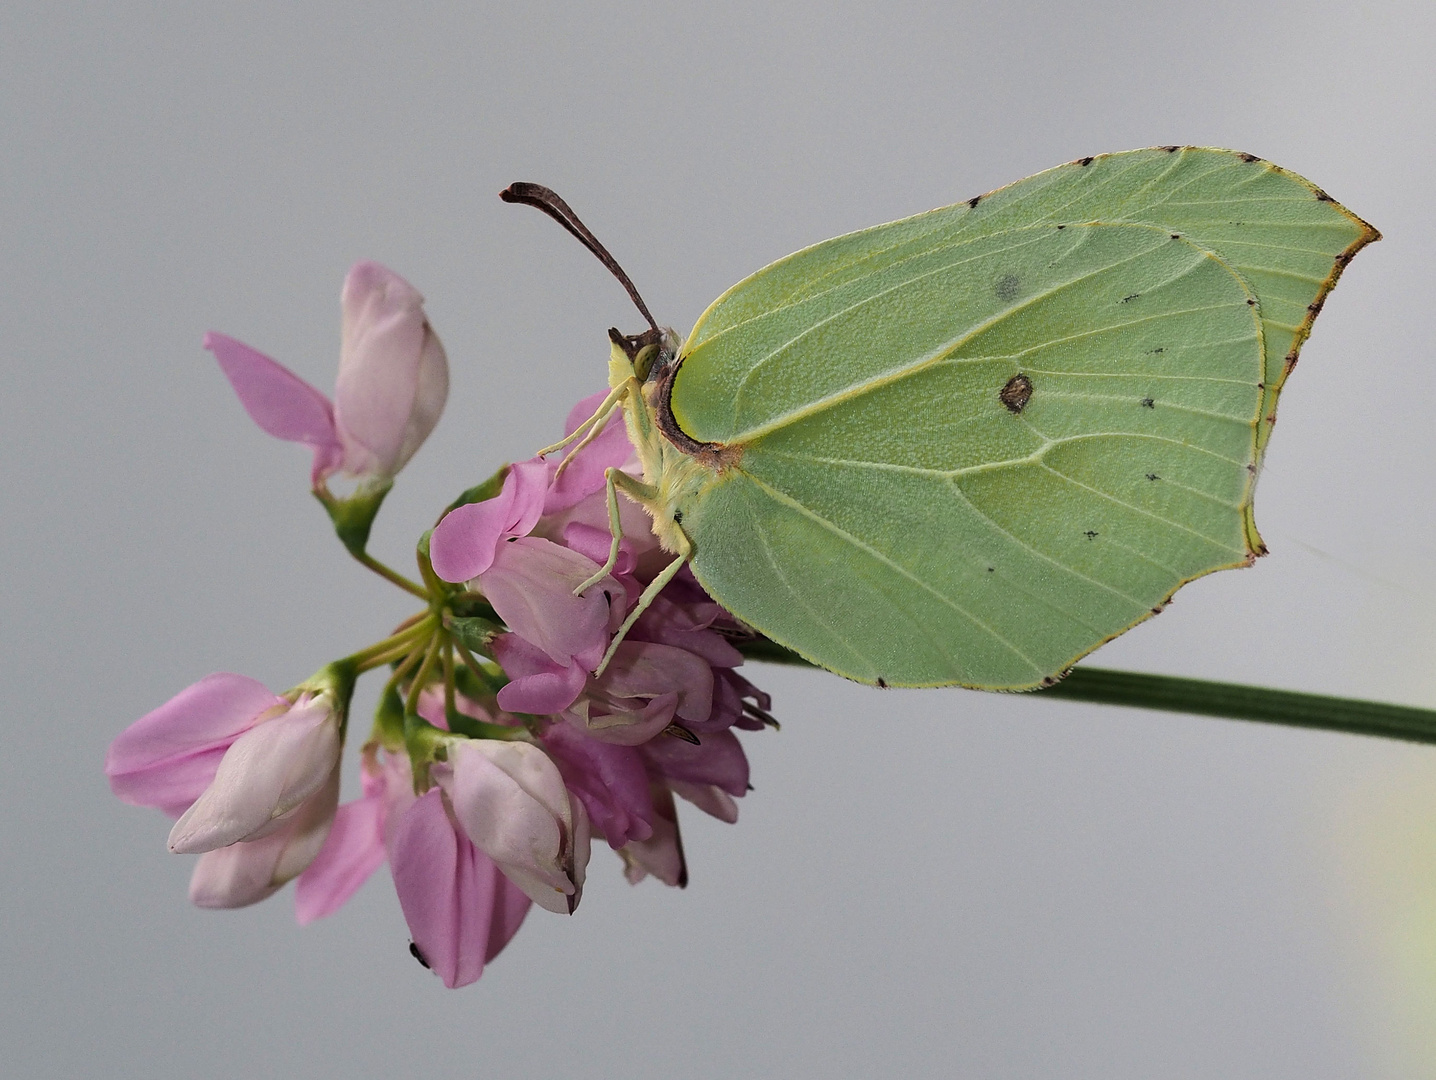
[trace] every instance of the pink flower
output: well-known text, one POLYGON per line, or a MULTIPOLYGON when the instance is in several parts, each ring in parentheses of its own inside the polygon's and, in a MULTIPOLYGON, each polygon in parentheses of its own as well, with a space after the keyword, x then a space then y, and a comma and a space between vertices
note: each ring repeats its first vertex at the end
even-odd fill
POLYGON ((647 841, 654 834, 654 807, 650 791, 651 783, 644 757, 636 748, 603 742, 586 736, 567 723, 552 723, 543 733, 542 742, 557 766, 569 791, 582 801, 594 828, 615 850, 632 841, 647 841))
POLYGON ((168 839, 171 852, 198 854, 245 840, 257 839, 279 827, 278 823, 321 789, 335 771, 341 750, 340 716, 333 691, 302 694, 294 704, 266 711, 227 748, 208 787, 175 824, 168 839))
POLYGON ((448 394, 447 356, 423 313, 423 297, 402 278, 375 262, 360 262, 348 272, 342 294, 341 354, 334 402, 269 357, 232 338, 211 331, 203 346, 213 352, 248 413, 263 430, 279 438, 309 445, 315 451, 310 483, 318 490, 332 473, 341 471, 375 487, 386 485, 423 443, 439 419, 448 394))
POLYGON ((178 817, 208 789, 222 758, 233 742, 263 716, 287 709, 290 704, 253 679, 230 673, 217 673, 197 682, 131 725, 114 740, 107 752, 105 770, 115 795, 128 803, 159 808, 172 817, 178 817))
POLYGON ((518 930, 532 902, 467 835, 457 821, 446 793, 435 787, 411 804, 396 822, 390 849, 391 869, 398 897, 412 936, 416 956, 439 975, 447 987, 454 988, 474 982, 518 930))
POLYGON ((540 519, 547 493, 551 470, 545 462, 536 459, 511 466, 499 494, 490 500, 461 506, 447 514, 432 533, 429 555, 436 574, 445 581, 476 581, 496 612, 514 632, 548 656, 558 667, 595 667, 606 649, 614 619, 614 597, 623 608, 625 593, 610 576, 603 579, 576 597, 573 590, 598 571, 600 564, 550 540, 528 535, 540 519))
POLYGON ((496 863, 506 876, 540 906, 558 913, 572 913, 580 900, 589 851, 589 823, 582 802, 571 799, 558 768, 542 749, 528 742, 456 739, 448 744, 448 762, 431 766, 431 776, 448 797, 454 816, 473 843, 496 863))
POLYGON ((235 908, 255 903, 266 898, 308 867, 326 842, 334 820, 339 791, 339 771, 336 766, 321 789, 302 803, 273 830, 261 837, 210 850, 200 855, 191 878, 189 894, 192 903, 203 908, 235 908))
POLYGON ((205 851, 197 863, 189 887, 192 901, 202 907, 240 907, 265 898, 304 869, 325 841, 338 797, 338 734, 330 694, 307 695, 294 705, 245 676, 223 673, 202 679, 138 721, 114 740, 107 755, 106 771, 116 795, 128 802, 156 807, 180 818, 171 837, 180 833, 184 851, 205 851))
POLYGON ((635 747, 650 740, 677 718, 697 724, 710 718, 714 680, 709 664, 694 654, 676 647, 641 641, 623 641, 601 677, 588 676, 579 665, 561 666, 516 634, 498 636, 493 642, 494 654, 512 680, 498 692, 498 704, 508 710, 538 714, 560 714, 584 733, 600 741, 635 747))

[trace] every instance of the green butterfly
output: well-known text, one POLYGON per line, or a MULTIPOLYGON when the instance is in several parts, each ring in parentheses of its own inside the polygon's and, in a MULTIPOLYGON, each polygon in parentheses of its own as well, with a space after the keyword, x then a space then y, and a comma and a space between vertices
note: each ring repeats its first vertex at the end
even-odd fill
POLYGON ((1248 565, 1265 550, 1252 519, 1252 495, 1280 390, 1326 296, 1353 255, 1380 234, 1304 179, 1251 155, 1209 148, 1164 147, 1084 158, 965 202, 823 242, 773 263, 731 288, 708 308, 684 343, 653 320, 629 279, 559 197, 538 185, 514 184, 502 197, 543 208, 577 235, 618 275, 652 328, 634 337, 611 331, 610 396, 589 421, 544 454, 595 436, 612 410, 622 408, 643 468, 643 481, 610 469, 608 495, 617 557, 619 491, 645 507, 672 562, 647 589, 628 625, 686 562, 715 599, 756 630, 818 665, 865 684, 1018 690, 1051 684, 1084 655, 1159 611, 1182 584, 1216 570, 1248 565))

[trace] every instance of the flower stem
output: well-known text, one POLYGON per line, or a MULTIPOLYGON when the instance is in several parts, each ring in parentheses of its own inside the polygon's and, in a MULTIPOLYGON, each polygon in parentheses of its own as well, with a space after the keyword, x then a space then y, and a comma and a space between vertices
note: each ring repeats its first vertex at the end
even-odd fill
POLYGON ((397 692, 403 681, 414 669, 426 654, 427 648, 424 652, 415 648, 398 666, 387 681, 380 695, 381 700, 391 692, 397 692))
MULTIPOLYGON (((1436 710, 1363 700, 1205 680, 1078 666, 1053 687, 1031 692, 1035 696, 1186 713, 1436 744, 1436 710)), ((805 659, 773 642, 762 639, 737 645, 749 660, 810 666, 805 659)))
POLYGON ((415 622, 389 637, 345 658, 344 662, 355 664, 359 672, 367 671, 405 655, 416 643, 432 632, 437 623, 436 617, 426 613, 415 622))
POLYGON ((405 715, 416 715, 419 698, 438 657, 444 634, 435 633, 430 642, 422 663, 414 677, 405 704, 405 715))
POLYGON ((429 593, 419 584, 413 581, 374 558, 366 552, 360 552, 350 551, 354 558, 363 565, 387 580, 408 592, 426 601, 430 599, 429 593))

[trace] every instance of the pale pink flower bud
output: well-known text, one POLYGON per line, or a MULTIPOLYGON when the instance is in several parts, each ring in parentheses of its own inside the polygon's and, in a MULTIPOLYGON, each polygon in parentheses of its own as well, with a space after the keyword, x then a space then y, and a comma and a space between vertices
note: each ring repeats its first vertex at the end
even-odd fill
POLYGON ((266 898, 309 866, 325 843, 335 817, 339 791, 339 769, 335 767, 323 787, 293 810, 277 828, 258 839, 237 843, 205 852, 199 858, 191 878, 189 896, 194 905, 205 908, 236 908, 255 903, 266 898))
POLYGON ((332 473, 340 471, 377 487, 388 482, 414 454, 438 421, 448 394, 447 356, 423 313, 423 297, 401 277, 375 262, 360 262, 349 271, 342 294, 342 343, 335 402, 268 356, 224 334, 206 334, 203 347, 212 351, 248 413, 260 427, 275 437, 308 445, 315 450, 310 482, 317 490, 332 473))
POLYGON ((329 779, 341 754, 340 719, 332 691, 302 695, 295 703, 261 720, 238 737, 225 753, 208 788, 177 821, 168 839, 171 852, 197 854, 259 837, 277 827, 275 823, 317 792, 329 779))
POLYGON ((495 861, 509 879, 542 907, 558 913, 571 913, 579 902, 589 851, 589 821, 581 801, 571 798, 556 765, 540 747, 528 743, 491 740, 454 740, 448 744, 448 763, 434 766, 431 775, 448 796, 456 818, 474 845, 495 861))
POLYGON ((437 424, 449 391, 446 352, 424 316, 422 295, 400 276, 375 262, 359 262, 348 272, 342 293, 342 344, 335 394, 335 419, 344 451, 344 470, 352 475, 389 479, 402 469, 437 424))

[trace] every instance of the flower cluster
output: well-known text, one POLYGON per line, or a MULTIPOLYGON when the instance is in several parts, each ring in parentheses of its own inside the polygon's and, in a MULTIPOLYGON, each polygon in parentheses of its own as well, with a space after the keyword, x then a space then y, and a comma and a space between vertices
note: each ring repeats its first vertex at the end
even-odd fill
MULTIPOLYGON (((360 263, 344 283, 341 365, 334 402, 258 351, 217 333, 205 339, 250 415, 269 433, 314 448, 311 483, 350 553, 427 605, 382 642, 337 661, 282 696, 239 674, 210 675, 133 724, 112 744, 105 767, 116 796, 175 816, 169 850, 200 855, 191 880, 190 900, 202 907, 238 907, 262 900, 296 877, 296 915, 302 924, 335 911, 387 860, 417 956, 452 988, 473 982, 516 931, 532 905, 571 914, 579 903, 594 834, 619 854, 629 881, 687 882, 674 796, 730 823, 748 786, 748 762, 733 730, 774 726, 768 698, 738 673, 745 630, 684 571, 668 583, 615 646, 613 637, 666 561, 642 508, 620 499, 623 540, 607 574, 611 537, 605 470, 638 468, 619 416, 561 464, 537 458, 509 466, 459 498, 418 546, 419 582, 378 563, 365 550, 370 524, 394 477, 433 429, 447 395, 447 359, 412 286, 378 264, 360 263), (361 751, 362 795, 339 804, 340 761, 355 680, 372 668, 389 670, 373 728, 361 751), (326 484, 335 472, 359 479, 352 496, 336 498, 326 484)), ((600 393, 574 407, 567 430, 573 432, 603 399, 600 393)))

